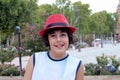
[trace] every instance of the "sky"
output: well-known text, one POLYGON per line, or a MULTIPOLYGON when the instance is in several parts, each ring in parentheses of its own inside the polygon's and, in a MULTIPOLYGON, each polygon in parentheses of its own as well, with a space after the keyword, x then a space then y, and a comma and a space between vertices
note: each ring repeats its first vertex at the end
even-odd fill
MULTIPOLYGON (((116 12, 117 6, 119 4, 119 0, 71 0, 72 2, 81 1, 83 5, 84 4, 89 4, 90 6, 89 10, 90 9, 92 10, 92 14, 93 13, 105 10, 108 12, 112 13, 116 12)), ((49 3, 50 4, 55 2, 55 0, 38 0, 38 4, 42 4, 49 3)))

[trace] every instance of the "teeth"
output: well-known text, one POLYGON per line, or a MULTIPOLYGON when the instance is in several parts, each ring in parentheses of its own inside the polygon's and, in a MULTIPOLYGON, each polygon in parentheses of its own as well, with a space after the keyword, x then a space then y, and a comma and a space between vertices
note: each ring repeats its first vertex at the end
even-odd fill
POLYGON ((58 45, 58 47, 62 47, 62 45, 58 45))
POLYGON ((61 47, 65 45, 63 44, 59 45, 56 45, 56 47, 61 47))

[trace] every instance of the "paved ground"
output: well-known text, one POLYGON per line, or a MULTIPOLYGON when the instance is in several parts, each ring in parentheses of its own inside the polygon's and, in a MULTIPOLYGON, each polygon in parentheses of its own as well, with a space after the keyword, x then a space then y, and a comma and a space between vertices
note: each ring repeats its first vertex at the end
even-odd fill
MULTIPOLYGON (((78 50, 68 50, 67 52, 74 56, 75 56, 79 58, 83 61, 84 64, 91 63, 96 63, 96 56, 102 56, 100 55, 105 54, 107 56, 116 55, 116 58, 120 60, 120 44, 117 44, 116 46, 112 44, 104 44, 102 49, 100 45, 97 47, 82 48, 80 53, 79 51, 78 53, 78 50)), ((24 56, 26 57, 22 57, 22 67, 25 68, 29 58, 29 56, 24 56)), ((13 60, 12 60, 11 64, 16 64, 14 65, 19 66, 19 58, 18 57, 16 58, 13 60)))
POLYGON ((96 63, 96 57, 98 56, 102 56, 100 55, 105 54, 107 56, 111 56, 116 55, 116 58, 120 60, 120 44, 117 44, 116 46, 112 44, 104 44, 102 49, 101 46, 96 47, 84 48, 81 49, 81 52, 78 52, 78 50, 69 50, 68 52, 73 55, 79 58, 83 61, 84 64, 91 63, 96 63))
MULTIPOLYGON (((115 75, 111 76, 107 75, 109 76, 86 76, 85 75, 84 80, 120 80, 120 76, 119 75, 115 75)), ((1 76, 0 75, 0 80, 22 80, 22 77, 18 76, 9 77, 7 76, 3 76, 5 77, 1 76)))
POLYGON ((0 80, 22 80, 22 77, 20 76, 15 76, 11 77, 9 76, 0 76, 0 80))

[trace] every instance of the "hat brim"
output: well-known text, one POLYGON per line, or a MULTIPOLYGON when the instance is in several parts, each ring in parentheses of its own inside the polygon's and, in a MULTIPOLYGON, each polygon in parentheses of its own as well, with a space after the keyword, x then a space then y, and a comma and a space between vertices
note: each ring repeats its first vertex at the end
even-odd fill
POLYGON ((49 28, 45 28, 39 31, 38 34, 39 36, 43 37, 45 32, 46 32, 46 30, 57 28, 66 28, 70 29, 73 34, 76 30, 76 28, 72 26, 67 27, 61 26, 63 27, 59 26, 61 27, 55 26, 53 26, 49 28))

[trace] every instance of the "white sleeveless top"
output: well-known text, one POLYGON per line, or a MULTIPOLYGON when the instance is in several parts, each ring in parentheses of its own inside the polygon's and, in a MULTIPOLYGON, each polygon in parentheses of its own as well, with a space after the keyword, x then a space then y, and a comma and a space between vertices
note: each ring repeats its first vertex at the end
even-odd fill
POLYGON ((65 58, 58 60, 53 59, 49 56, 49 52, 37 52, 39 53, 35 53, 35 63, 32 76, 32 80, 75 80, 75 78, 78 68, 80 67, 81 61, 75 57, 71 56, 72 55, 67 55, 65 58))

